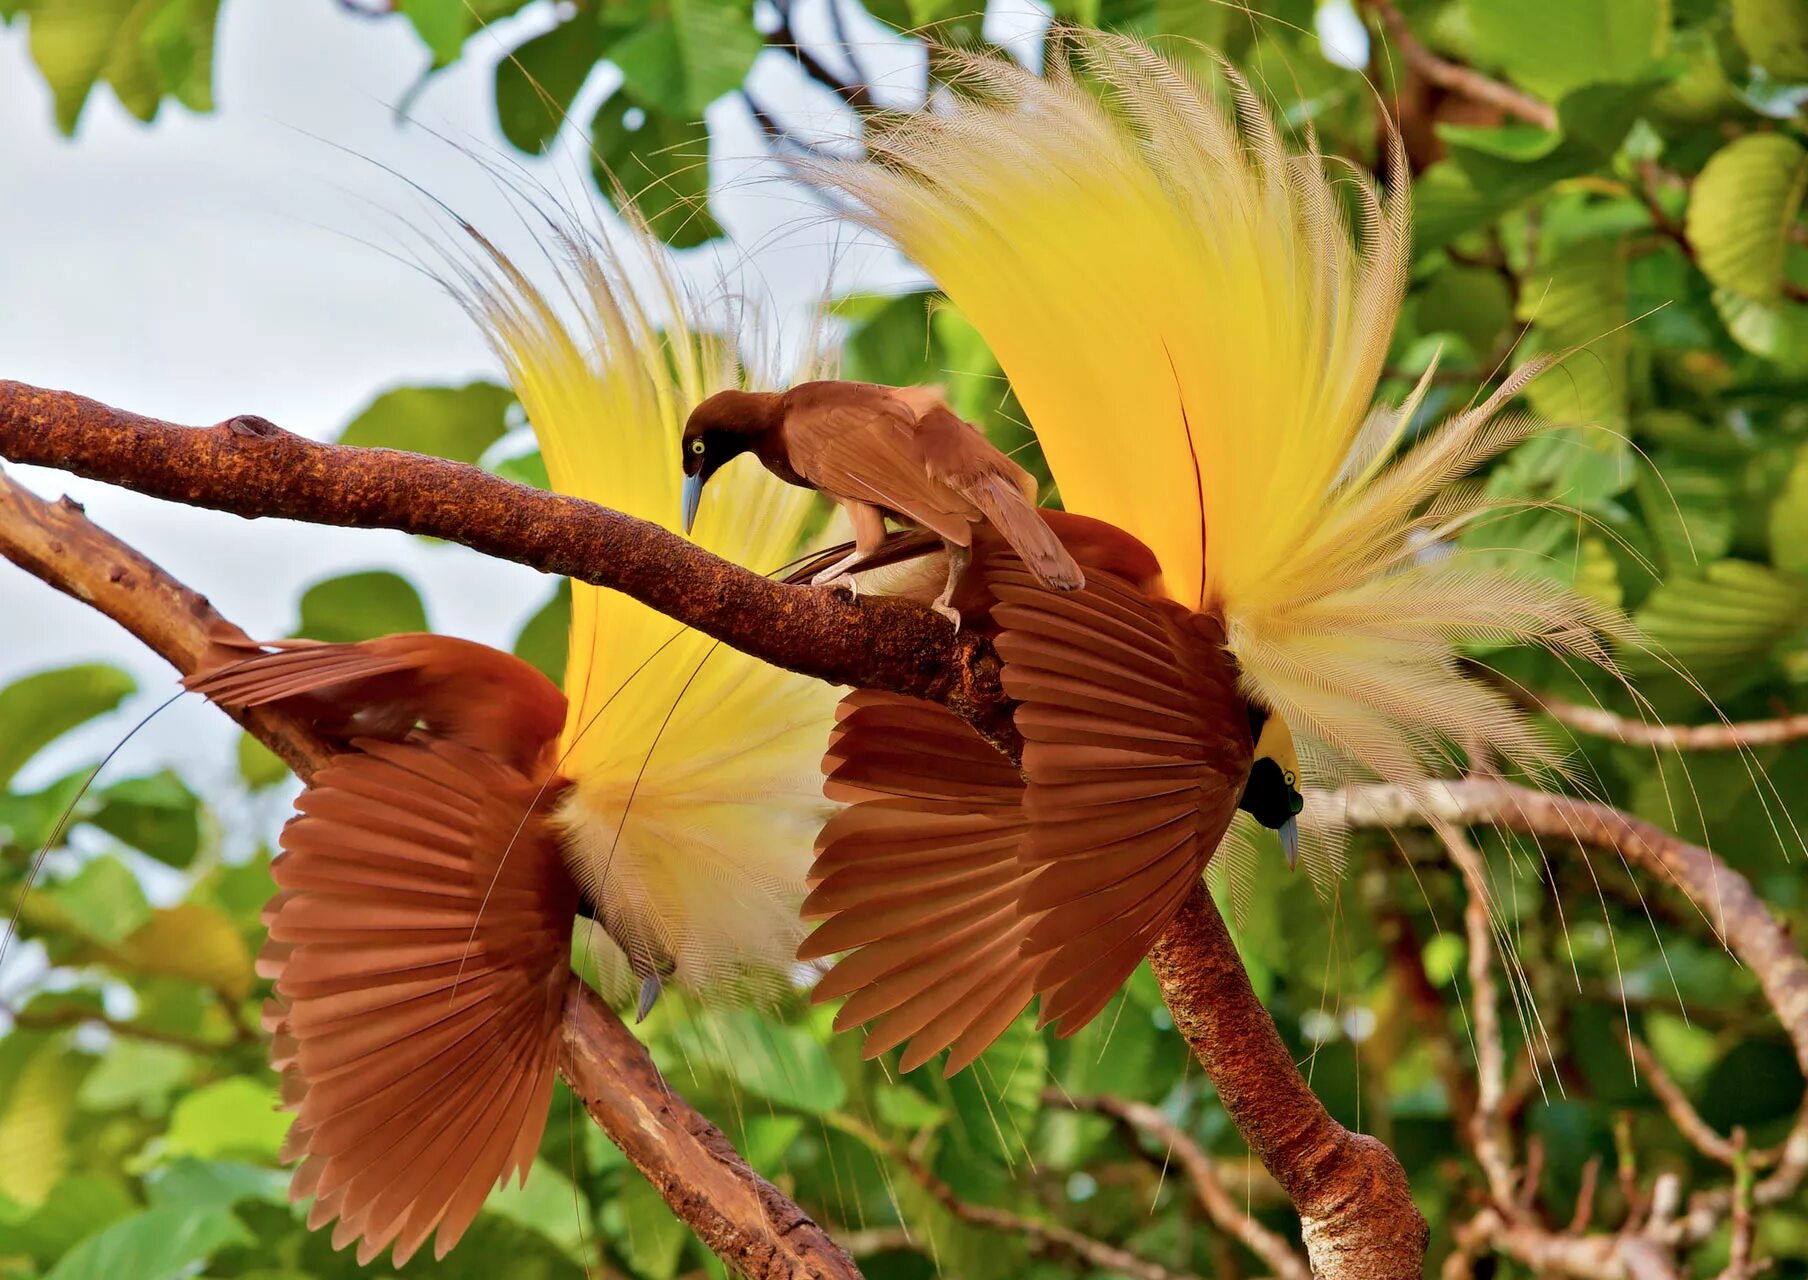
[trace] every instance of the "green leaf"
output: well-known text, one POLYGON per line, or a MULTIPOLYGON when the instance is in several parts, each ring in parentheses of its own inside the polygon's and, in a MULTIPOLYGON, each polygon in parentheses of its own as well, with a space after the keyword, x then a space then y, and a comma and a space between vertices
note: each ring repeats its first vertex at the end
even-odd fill
POLYGON ((675 1217, 656 1189, 644 1179, 634 1178, 625 1183, 615 1204, 624 1223, 616 1244, 635 1275, 652 1280, 673 1280, 690 1233, 687 1227, 675 1217))
POLYGON ((533 154, 543 154, 565 121, 566 114, 603 51, 603 28, 585 11, 551 29, 524 42, 496 65, 494 92, 498 121, 504 135, 517 149, 533 154))
POLYGON ((1577 346, 1583 348, 1533 383, 1526 394, 1536 413, 1550 420, 1624 432, 1627 420, 1627 384, 1631 334, 1626 328, 1626 259, 1622 243, 1580 242, 1562 250, 1521 286, 1520 315, 1535 324, 1543 351, 1554 352, 1577 346))
POLYGON ((129 1108, 147 1116, 165 1115, 171 1093, 188 1082, 198 1068, 195 1055, 175 1046, 123 1038, 116 1041, 82 1083, 77 1102, 87 1111, 105 1111, 129 1108))
POLYGON ((68 1133, 82 1074, 80 1061, 65 1053, 60 1038, 23 1038, 13 1051, 22 1056, 0 1080, 0 1193, 28 1207, 43 1206, 70 1163, 68 1133))
POLYGON ((1808 81, 1808 9, 1798 0, 1733 0, 1732 7, 1734 32, 1752 61, 1778 80, 1808 81))
POLYGON ((515 399, 509 389, 483 380, 456 387, 401 387, 381 394, 343 429, 340 444, 398 449, 472 463, 508 431, 508 412, 515 399))
POLYGON ((474 29, 475 19, 466 0, 399 0, 398 8, 410 21, 432 55, 433 67, 442 67, 456 60, 461 52, 465 40, 474 29))
POLYGON ((1500 336, 1512 318, 1513 308, 1507 280, 1498 271, 1453 265, 1437 272, 1416 295, 1419 331, 1426 334, 1449 333, 1458 336, 1478 359, 1492 353, 1500 336))
POLYGON ((650 109, 625 91, 614 94, 600 106, 590 125, 598 184, 618 206, 617 181, 658 239, 676 249, 693 247, 723 234, 708 207, 709 173, 709 132, 701 121, 650 109))
POLYGON ((325 641, 347 642, 404 632, 419 632, 429 630, 425 609, 416 589, 399 575, 386 571, 366 571, 323 580, 310 586, 301 596, 298 635, 325 641))
POLYGON ((543 490, 550 490, 550 483, 543 456, 539 450, 535 449, 525 454, 497 461, 491 469, 498 477, 543 490))
POLYGON ((118 943, 149 920, 152 912, 137 878, 121 861, 108 854, 90 858, 72 878, 43 891, 54 907, 87 937, 104 944, 118 943))
POLYGON ((1694 185, 1688 210, 1686 231, 1703 271, 1714 284, 1759 302, 1775 302, 1781 295, 1789 237, 1800 210, 1808 174, 1808 150, 1784 134, 1749 134, 1728 144, 1711 157, 1694 185))
POLYGON ((199 800, 173 771, 163 770, 156 774, 123 780, 106 787, 99 795, 99 810, 88 820, 126 844, 172 867, 186 867, 194 860, 200 841, 199 800))
POLYGON ((1745 349, 1774 362, 1785 372, 1798 376, 1808 372, 1808 308, 1790 301, 1760 302, 1726 289, 1715 289, 1711 300, 1731 336, 1745 349))
POLYGON ((259 1201, 280 1206, 288 1204, 289 1172, 230 1161, 204 1161, 183 1157, 153 1172, 146 1180, 150 1207, 231 1208, 245 1201, 259 1201))
POLYGON ((278 1098, 273 1089, 247 1077, 232 1077, 191 1093, 175 1104, 164 1146, 170 1155, 189 1155, 205 1160, 233 1157, 274 1162, 292 1118, 278 1109, 278 1098))
POLYGON ((137 4, 137 0, 31 0, 28 37, 32 57, 52 91, 56 124, 63 133, 72 135, 89 92, 106 67, 113 52, 116 35, 137 4))
MULTIPOLYGON (((1659 586, 1635 614, 1635 622, 1660 656, 1667 656, 1704 681, 1759 664, 1779 642, 1808 623, 1808 580, 1749 562, 1729 559, 1712 564, 1702 577, 1674 579, 1659 586)), ((1633 674, 1650 674, 1663 668, 1656 660, 1634 652, 1625 665, 1633 674)))
POLYGON ((1686 465, 1667 461, 1657 467, 1641 460, 1634 488, 1658 553, 1659 566, 1665 577, 1697 573, 1702 566, 1720 560, 1731 547, 1735 523, 1733 478, 1724 467, 1686 465))
POLYGON ((1772 503, 1769 518, 1769 540, 1771 561, 1777 568, 1808 576, 1808 443, 1797 447, 1794 463, 1782 489, 1772 503))
POLYGON ((571 601, 569 582, 561 580, 548 602, 529 619, 520 632, 513 648, 514 655, 530 663, 554 682, 562 683, 565 676, 571 601))
POLYGON ((26 762, 60 736, 111 710, 137 689, 132 677, 118 668, 107 664, 86 664, 39 672, 20 679, 0 691, 0 787, 9 782, 26 762))
POLYGON ((675 1041, 691 1060, 710 1063, 745 1091, 779 1105, 815 1115, 840 1109, 846 1099, 846 1088, 827 1050, 806 1029, 784 1025, 747 1009, 727 1012, 706 1011, 676 1030, 675 1041))
POLYGON ((531 1167, 525 1184, 509 1179, 502 1188, 491 1192, 484 1205, 484 1212, 512 1221, 536 1232, 555 1244, 576 1261, 584 1261, 584 1247, 587 1228, 578 1208, 579 1199, 571 1181, 558 1169, 542 1158, 531 1167))
POLYGON ((607 56, 620 68, 628 94, 652 111, 687 120, 699 119, 711 101, 739 87, 764 44, 753 24, 752 6, 744 0, 666 0, 664 15, 641 25, 609 47, 607 56))
POLYGON ((1033 1016, 1026 1011, 968 1068, 947 1082, 957 1118, 949 1130, 956 1153, 977 1155, 989 1165, 1009 1165, 1021 1155, 1026 1135, 1033 1129, 1042 1088, 1047 1078, 1048 1050, 1042 1034, 1035 1029, 1033 1016))
POLYGON ((137 1205, 117 1180, 79 1173, 61 1178, 42 1205, 21 1221, 0 1225, 0 1256, 28 1254, 46 1268, 91 1233, 136 1211, 137 1205))
POLYGON ((1477 48, 1499 63, 1515 82, 1551 101, 1587 85, 1638 80, 1667 49, 1670 29, 1669 0, 1516 0, 1510 5, 1491 0, 1468 0, 1465 7, 1477 48))
POLYGON ((142 29, 141 44, 158 77, 162 89, 192 111, 208 112, 214 107, 212 87, 213 55, 219 0, 164 0, 142 29))
POLYGON ((251 789, 256 790, 276 785, 290 776, 289 768, 276 754, 248 732, 241 732, 236 749, 236 758, 239 774, 251 789))
POLYGON ((226 1246, 253 1244, 253 1238, 241 1223, 227 1211, 215 1208, 171 1208, 152 1209, 114 1223, 81 1242, 60 1261, 44 1280, 118 1280, 129 1275, 134 1280, 173 1280, 192 1274, 195 1267, 226 1246))

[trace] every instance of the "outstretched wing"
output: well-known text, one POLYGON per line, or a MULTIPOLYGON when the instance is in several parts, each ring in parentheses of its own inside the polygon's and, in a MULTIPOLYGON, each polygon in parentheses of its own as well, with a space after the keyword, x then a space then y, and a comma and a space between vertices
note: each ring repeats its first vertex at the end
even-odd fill
POLYGON ((465 1230, 498 1180, 527 1170, 535 1157, 554 1080, 560 1019, 570 978, 569 947, 578 899, 544 815, 546 798, 531 780, 479 753, 448 742, 401 744, 362 740, 318 774, 282 835, 282 853, 271 866, 280 891, 265 912, 270 935, 258 967, 276 986, 266 1017, 287 1104, 296 1114, 284 1156, 303 1160, 290 1189, 294 1199, 314 1196, 310 1228, 338 1218, 336 1248, 358 1239, 361 1264, 393 1246, 398 1267, 437 1230, 436 1256, 443 1256, 465 1230))
POLYGON ((1023 782, 1010 761, 940 705, 886 693, 859 690, 843 700, 825 764, 829 797, 850 803, 823 827, 803 914, 825 922, 802 944, 800 960, 847 952, 815 988, 816 1001, 848 996, 836 1019, 836 1029, 870 1023, 864 1051, 869 1058, 909 1040, 901 1065, 907 1071, 951 1047, 945 1070, 951 1075, 979 1055, 1029 1003, 1036 963, 1021 952, 1028 922, 1017 910, 1023 868, 1017 854, 1028 829, 1020 806, 1023 782))
POLYGON ((1030 821, 1020 908, 1026 919, 1025 954, 1035 959, 1041 1021, 1070 1036, 1098 1013, 1147 952, 1199 877, 1234 813, 1252 761, 1248 719, 1216 621, 1150 598, 1113 576, 1094 573, 1080 592, 1048 593, 1021 567, 1003 559, 988 565, 1006 693, 1020 702, 1015 721, 1024 738, 1025 809, 1030 821))

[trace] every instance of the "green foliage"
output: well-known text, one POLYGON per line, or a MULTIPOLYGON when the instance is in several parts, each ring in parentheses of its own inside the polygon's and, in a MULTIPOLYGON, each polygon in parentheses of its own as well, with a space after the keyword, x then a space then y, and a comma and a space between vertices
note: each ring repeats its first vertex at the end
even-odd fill
POLYGON ((390 448, 438 456, 472 464, 508 430, 508 414, 515 401, 509 389, 485 380, 458 387, 402 387, 383 393, 353 419, 342 432, 338 443, 357 446, 390 448))
POLYGON ((218 0, 19 0, 8 12, 24 12, 28 25, 32 58, 52 91, 57 125, 65 134, 73 134, 89 94, 97 83, 108 83, 125 108, 142 121, 153 120, 163 98, 171 96, 193 111, 212 110, 212 58, 218 0))
POLYGON ((322 641, 349 642, 402 632, 417 632, 429 629, 424 605, 414 587, 397 574, 386 571, 368 571, 322 580, 305 589, 300 601, 298 635, 322 641))
POLYGON ((44 671, 21 679, 0 690, 0 786, 10 781, 26 761, 65 733, 109 711, 135 691, 135 681, 120 669, 100 663, 44 671))

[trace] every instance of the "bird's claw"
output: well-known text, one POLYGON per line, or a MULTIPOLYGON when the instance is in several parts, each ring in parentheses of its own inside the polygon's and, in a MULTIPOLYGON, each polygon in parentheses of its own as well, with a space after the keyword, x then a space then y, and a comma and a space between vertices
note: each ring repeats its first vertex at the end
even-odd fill
POLYGON ((958 632, 961 624, 961 615, 959 611, 946 603, 934 602, 931 607, 938 614, 949 621, 953 628, 958 632))
POLYGON ((663 984, 661 978, 656 974, 649 973, 643 977, 638 994, 635 1023, 643 1023, 660 996, 663 984))
POLYGON ((813 585, 831 590, 845 590, 850 602, 858 600, 859 590, 857 582, 852 574, 844 572, 832 578, 813 581, 813 585))

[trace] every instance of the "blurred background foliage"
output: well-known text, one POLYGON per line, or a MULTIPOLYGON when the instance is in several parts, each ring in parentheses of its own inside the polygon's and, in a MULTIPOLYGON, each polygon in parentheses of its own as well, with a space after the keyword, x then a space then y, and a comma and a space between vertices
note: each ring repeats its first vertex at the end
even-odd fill
MULTIPOLYGON (((1675 723, 1764 718, 1801 703, 1808 674, 1808 438, 1807 9, 1796 0, 1417 0, 1332 12, 1345 53, 1327 57, 1313 0, 1267 0, 1250 12, 1198 0, 1059 0, 1057 16, 1211 42, 1248 70, 1327 151, 1377 164, 1377 83, 1401 120, 1417 207, 1415 266, 1383 393, 1398 397, 1437 360, 1427 418, 1460 406, 1486 381, 1537 351, 1576 352, 1528 395, 1532 409, 1579 426, 1524 445, 1492 467, 1484 483, 1519 507, 1467 537, 1625 606, 1669 658, 1635 667, 1654 712, 1675 723)), ((0 891, 50 968, 9 1002, 0 1053, 0 1278, 327 1280, 364 1273, 287 1206, 275 1083, 264 1063, 255 955, 284 770, 248 741, 239 791, 200 798, 171 773, 85 783, 91 770, 0 796, 0 891)), ((1262 1275, 1258 1261, 1205 1219, 1164 1147, 1062 1102, 1100 1095, 1152 1103, 1221 1164, 1236 1200, 1278 1232, 1296 1229, 1278 1191, 1243 1150, 1142 971, 1104 1018, 1068 1043, 1019 1027, 957 1080, 860 1061, 857 1039, 830 1037, 825 1010, 703 1013, 669 999, 642 1028, 662 1068, 765 1172, 833 1228, 873 1278, 1107 1276, 1027 1230, 996 1230, 952 1206, 989 1206, 1114 1242, 1179 1274, 1262 1275)), ((1665 1169, 1696 1187, 1725 1175, 1679 1137, 1624 1045, 1635 1031, 1712 1125, 1774 1143, 1802 1101, 1803 1079, 1773 1016, 1693 908, 1609 858, 1482 840, 1517 962, 1521 1019, 1507 1016, 1514 1128, 1544 1152, 1537 1211, 1568 1223, 1591 1160, 1604 1165, 1596 1222, 1619 1222, 1631 1191, 1665 1169), (1534 1072, 1523 1054, 1526 1021, 1549 1043, 1534 1072)), ((1251 977, 1328 1107, 1399 1153, 1442 1252, 1482 1187, 1459 1120, 1474 1102, 1461 884, 1433 842, 1403 833, 1365 844, 1328 897, 1266 858, 1235 928, 1251 977)), ((790 7, 749 0, 579 0, 500 64, 493 89, 501 131, 523 153, 545 150, 583 82, 608 62, 621 83, 586 124, 594 148, 677 250, 712 239, 704 106, 737 97, 777 152, 809 147, 742 88, 755 56, 778 48, 847 104, 851 133, 876 96, 861 79, 858 40, 794 47, 790 7)), ((562 1090, 528 1186, 499 1193, 458 1250, 405 1274, 527 1278, 722 1274, 562 1090)), ((1575 756, 1591 786, 1619 805, 1715 848, 1808 937, 1798 830, 1808 824, 1808 743, 1687 758, 1578 737, 1575 756)), ((208 111, 217 0, 0 0, 0 18, 23 23, 65 132, 102 84, 143 120, 173 101, 208 111)), ((840 299, 845 373, 890 382, 945 381, 958 408, 1035 466, 1033 443, 985 345, 958 314, 924 294, 840 299)), ((537 458, 510 451, 519 414, 504 388, 481 384, 394 389, 345 427, 344 440, 437 452, 544 484, 537 458)), ((86 665, 45 672, 0 690, 0 789, 60 733, 110 709, 132 690, 122 672, 86 665)), ((346 640, 432 624, 403 578, 373 571, 314 584, 296 603, 296 634, 346 640)), ((485 22, 522 8, 520 0, 340 0, 419 33, 425 76, 457 61, 485 22)), ((834 31, 930 28, 949 40, 982 40, 981 17, 947 0, 836 0, 834 31)), ((1505 678, 1542 693, 1641 714, 1618 688, 1583 684, 1551 659, 1506 650, 1476 655, 1505 678)), ((1780 1276, 1808 1276, 1808 1207, 1798 1201, 1762 1213, 1757 1248, 1780 1276)), ((557 677, 563 660, 564 598, 556 591, 522 632, 517 650, 557 677)), ((1724 1230, 1691 1259, 1694 1275, 1714 1275, 1727 1258, 1724 1230)))

